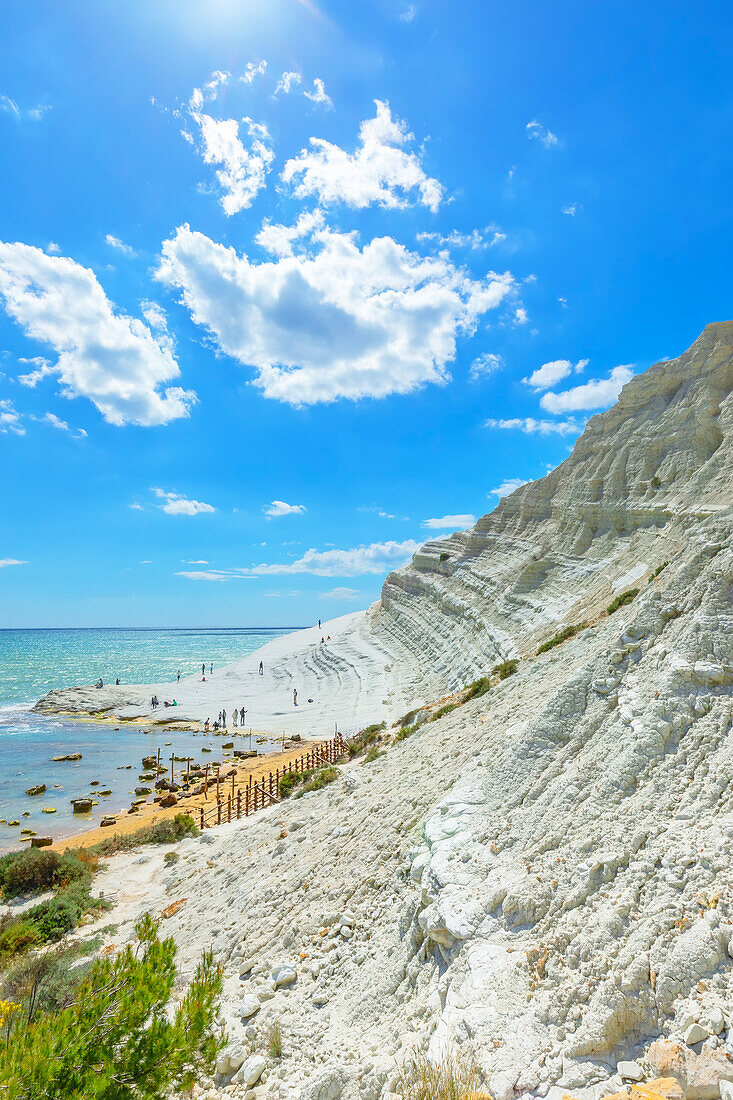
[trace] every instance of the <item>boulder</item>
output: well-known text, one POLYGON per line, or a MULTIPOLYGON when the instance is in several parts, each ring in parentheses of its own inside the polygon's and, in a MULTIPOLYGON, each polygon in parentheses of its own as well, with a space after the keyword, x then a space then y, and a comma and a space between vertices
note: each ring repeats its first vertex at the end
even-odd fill
POLYGON ((617 1063, 616 1070, 619 1075, 622 1079, 637 1082, 641 1081, 644 1076, 641 1066, 635 1061, 621 1061, 617 1063))
POLYGON ((685 1041, 688 1046, 692 1046, 703 1041, 710 1036, 706 1028, 700 1024, 695 1022, 688 1027, 684 1035, 685 1041))
POLYGON ((257 996, 249 994, 245 996, 242 1001, 240 1011, 240 1015, 243 1020, 247 1020, 253 1017, 260 1009, 260 1002, 257 996))
POLYGON ((50 837, 34 836, 30 839, 31 847, 36 848, 40 848, 53 845, 53 839, 50 837))
POLYGON ((339 1067, 335 1067, 321 1073, 307 1084, 300 1094, 300 1100, 339 1100, 343 1092, 348 1079, 346 1071, 339 1067))
POLYGON ((74 814, 81 813, 87 813, 91 811, 93 804, 93 800, 90 798, 79 798, 71 800, 72 808, 74 814))
POLYGON ((101 820, 100 825, 102 827, 108 827, 112 826, 116 824, 116 818, 112 817, 106 817, 101 820))
POLYGON ((295 968, 287 964, 281 964, 273 968, 271 975, 274 989, 290 986, 296 981, 297 975, 295 968))
POLYGON ((224 1048, 219 1054, 216 1063, 216 1073, 225 1077, 234 1073, 241 1067, 245 1060, 246 1056, 245 1052, 241 1046, 235 1044, 231 1044, 224 1048))
POLYGON ((41 812, 45 814, 52 814, 57 812, 57 808, 50 806, 46 807, 43 807, 41 812))
POLYGON ((232 1084, 242 1084, 247 1088, 252 1088, 259 1080, 266 1067, 266 1063, 265 1058, 259 1055, 253 1055, 242 1064, 232 1079, 232 1084))
POLYGON ((722 1051, 716 1050, 704 1051, 699 1054, 681 1044, 660 1039, 651 1044, 647 1052, 647 1060, 659 1077, 674 1077, 685 1092, 686 1100, 717 1100, 721 1095, 721 1082, 733 1082, 733 1064, 722 1051))
POLYGON ((26 795, 33 796, 39 795, 45 792, 47 788, 45 782, 44 784, 40 784, 30 787, 25 791, 26 795))
POLYGON ((159 805, 166 808, 177 805, 178 799, 176 795, 171 791, 161 797, 159 805))
POLYGON ((662 1097, 666 1100, 685 1100, 685 1093, 679 1082, 673 1077, 664 1077, 641 1083, 633 1084, 631 1091, 631 1100, 657 1100, 658 1097, 662 1097))
POLYGON ((148 796, 151 792, 151 788, 143 786, 135 787, 135 795, 141 795, 148 796))

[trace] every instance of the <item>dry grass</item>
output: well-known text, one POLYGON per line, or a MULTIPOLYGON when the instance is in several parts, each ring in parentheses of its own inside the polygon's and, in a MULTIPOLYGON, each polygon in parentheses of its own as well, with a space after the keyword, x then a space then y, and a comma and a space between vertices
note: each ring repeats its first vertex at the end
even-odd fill
POLYGON ((282 1033, 279 1021, 275 1020, 270 1025, 266 1033, 269 1055, 274 1059, 279 1059, 282 1054, 282 1033))
POLYGON ((410 1061, 404 1064, 400 1072, 399 1090, 403 1100, 492 1100, 489 1095, 481 1090, 481 1073, 473 1057, 457 1054, 445 1055, 440 1062, 431 1062, 424 1053, 416 1053, 410 1061))

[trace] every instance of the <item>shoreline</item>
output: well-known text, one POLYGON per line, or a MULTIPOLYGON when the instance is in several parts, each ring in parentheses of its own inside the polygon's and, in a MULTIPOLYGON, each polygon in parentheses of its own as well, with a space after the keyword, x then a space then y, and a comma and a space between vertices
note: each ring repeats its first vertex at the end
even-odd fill
MULTIPOLYGON (((54 838, 52 848, 59 853, 69 849, 89 848, 116 835, 128 835, 140 829, 174 817, 180 813, 189 813, 198 827, 200 807, 210 810, 217 805, 215 780, 209 780, 208 792, 202 794, 182 793, 175 805, 161 808, 157 803, 147 802, 141 806, 138 812, 113 815, 118 818, 115 825, 103 827, 90 822, 88 828, 67 836, 54 838)), ((222 761, 222 769, 236 769, 235 777, 221 778, 219 786, 224 805, 229 795, 245 788, 251 780, 257 782, 274 770, 282 767, 322 743, 322 739, 298 742, 296 746, 277 752, 269 752, 247 760, 238 761, 226 759, 222 761)))

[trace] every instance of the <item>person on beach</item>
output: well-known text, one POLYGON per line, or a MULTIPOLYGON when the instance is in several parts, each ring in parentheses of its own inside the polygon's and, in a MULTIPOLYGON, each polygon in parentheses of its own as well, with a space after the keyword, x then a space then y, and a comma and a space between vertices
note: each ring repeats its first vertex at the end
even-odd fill
POLYGON ((259 668, 259 674, 262 675, 263 675, 263 663, 264 662, 260 661, 259 668))
POLYGON ((318 624, 318 628, 320 631, 321 627, 321 620, 319 617, 318 624))
POLYGON ((245 721, 246 709, 242 706, 240 709, 240 725, 244 728, 245 721))
POLYGON ((293 705, 297 707, 297 689, 293 688, 293 705))
POLYGON ((224 727, 226 727, 226 711, 224 708, 222 711, 222 722, 224 727))
POLYGON ((202 663, 202 677, 205 677, 205 663, 202 663))
POLYGON ((181 674, 180 670, 178 670, 177 675, 177 681, 180 682, 180 678, 181 674))
POLYGON ((207 732, 209 729, 210 723, 210 719, 211 718, 207 717, 204 724, 204 728, 207 732))
POLYGON ((221 724, 222 718, 222 711, 220 710, 218 714, 218 720, 219 724, 221 724))
POLYGON ((233 726, 236 730, 238 723, 238 713, 236 708, 235 707, 233 714, 233 726))
POLYGON ((120 685, 120 681, 118 677, 115 682, 116 684, 116 686, 118 686, 120 685))
POLYGON ((213 663, 210 663, 210 675, 213 675, 213 663))

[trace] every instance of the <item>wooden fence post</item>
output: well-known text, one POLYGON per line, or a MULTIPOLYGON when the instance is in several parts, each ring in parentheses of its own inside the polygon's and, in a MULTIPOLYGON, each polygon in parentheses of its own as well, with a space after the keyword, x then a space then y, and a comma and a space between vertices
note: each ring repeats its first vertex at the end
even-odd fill
POLYGON ((203 807, 199 807, 200 813, 200 829, 203 830, 204 828, 204 811, 203 807))

